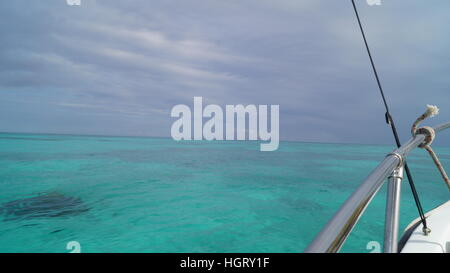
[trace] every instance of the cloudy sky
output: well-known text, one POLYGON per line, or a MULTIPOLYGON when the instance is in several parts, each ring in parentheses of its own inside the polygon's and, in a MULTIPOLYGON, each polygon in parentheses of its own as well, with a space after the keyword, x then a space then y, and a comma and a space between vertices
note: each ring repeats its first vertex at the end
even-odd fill
MULTIPOLYGON (((169 136, 174 119, 170 117, 170 109, 177 104, 192 105, 194 96, 203 96, 205 104, 280 104, 280 138, 286 140, 367 143, 392 143, 391 131, 384 122, 384 111, 357 25, 350 1, 308 0, 170 0, 147 1, 81 0, 81 6, 68 6, 65 0, 32 1, 28 0, 0 1, 0 132, 64 133, 114 135, 169 136)), ((384 0, 380 6, 368 6, 365 0, 358 0, 357 3, 382 82, 403 141, 408 138, 410 124, 425 108, 425 104, 438 104, 442 113, 431 122, 438 123, 450 120, 450 57, 449 20, 450 0, 384 0)), ((443 133, 439 143, 450 144, 450 136, 443 133)))

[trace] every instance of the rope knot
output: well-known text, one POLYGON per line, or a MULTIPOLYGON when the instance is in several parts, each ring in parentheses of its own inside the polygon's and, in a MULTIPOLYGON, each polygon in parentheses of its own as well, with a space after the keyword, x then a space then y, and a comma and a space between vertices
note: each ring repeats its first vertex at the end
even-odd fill
POLYGON ((434 140, 436 135, 434 129, 428 126, 424 126, 424 127, 419 128, 415 131, 415 135, 420 134, 421 134, 425 135, 425 139, 419 146, 420 148, 424 148, 429 147, 434 140))
POLYGON ((427 105, 427 108, 425 112, 419 117, 416 120, 413 124, 411 130, 412 136, 416 136, 418 134, 424 134, 426 137, 424 141, 424 142, 419 145, 420 148, 424 148, 429 147, 433 141, 435 137, 435 133, 433 128, 427 126, 419 128, 418 127, 425 119, 429 117, 433 117, 439 114, 439 109, 437 106, 431 105, 427 105))
POLYGON ((435 133, 434 129, 428 126, 425 126, 418 129, 418 125, 424 120, 429 117, 433 117, 439 113, 439 110, 437 106, 427 105, 427 109, 426 112, 416 119, 411 129, 412 136, 416 136, 417 134, 421 134, 425 135, 425 140, 418 146, 424 149, 430 154, 444 181, 449 189, 450 191, 450 180, 444 169, 444 168, 437 156, 433 150, 430 145, 433 141, 435 137, 435 133))

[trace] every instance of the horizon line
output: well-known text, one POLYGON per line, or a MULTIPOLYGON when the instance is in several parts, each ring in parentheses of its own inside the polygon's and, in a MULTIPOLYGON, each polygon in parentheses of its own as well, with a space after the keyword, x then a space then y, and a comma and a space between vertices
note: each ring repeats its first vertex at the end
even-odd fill
MULTIPOLYGON (((110 135, 100 134, 78 133, 60 133, 38 132, 14 132, 0 131, 0 134, 15 134, 34 135, 51 135, 70 136, 93 137, 104 137, 127 138, 154 138, 169 139, 173 139, 169 136, 155 136, 133 135, 110 135)), ((363 143, 341 142, 329 142, 317 141, 295 140, 280 140, 280 142, 293 142, 308 143, 327 144, 331 144, 354 145, 364 145, 385 146, 389 146, 390 144, 381 143, 377 144, 373 143, 363 143)), ((219 140, 221 141, 263 141, 261 140, 219 140)), ((191 141, 206 141, 208 140, 189 140, 191 141)), ((212 140, 217 142, 218 140, 212 140)), ((395 146, 394 142, 392 145, 395 146)))

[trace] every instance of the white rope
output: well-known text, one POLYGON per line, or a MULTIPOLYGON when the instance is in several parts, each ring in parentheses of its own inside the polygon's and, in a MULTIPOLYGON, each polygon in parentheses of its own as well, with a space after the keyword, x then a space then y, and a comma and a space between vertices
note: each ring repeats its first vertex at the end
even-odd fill
POLYGON ((433 141, 435 137, 435 132, 433 128, 426 126, 419 128, 418 127, 425 119, 429 117, 433 117, 439 114, 439 110, 437 106, 431 105, 427 105, 427 109, 424 114, 423 114, 418 118, 416 120, 413 124, 411 131, 412 135, 414 136, 418 134, 422 134, 425 135, 425 139, 423 143, 418 146, 424 149, 429 153, 433 160, 449 190, 450 190, 450 180, 444 169, 443 165, 441 163, 436 154, 430 146, 433 141))

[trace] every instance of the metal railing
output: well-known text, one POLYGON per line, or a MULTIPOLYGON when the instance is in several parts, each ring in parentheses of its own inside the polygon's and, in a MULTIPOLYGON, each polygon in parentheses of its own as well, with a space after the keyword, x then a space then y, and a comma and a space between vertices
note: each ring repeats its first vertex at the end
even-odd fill
MULTIPOLYGON (((393 152, 388 154, 384 160, 377 166, 350 197, 346 201, 339 210, 305 250, 305 252, 315 253, 330 252, 335 252, 339 251, 370 202, 382 186, 385 180, 389 177, 388 195, 386 209, 385 237, 384 252, 397 252, 400 186, 403 175, 403 170, 404 160, 411 151, 419 146, 425 139, 425 135, 421 134, 417 134, 398 149, 393 152)), ((439 125, 433 128, 436 133, 446 129, 450 127, 450 122, 439 125)))

